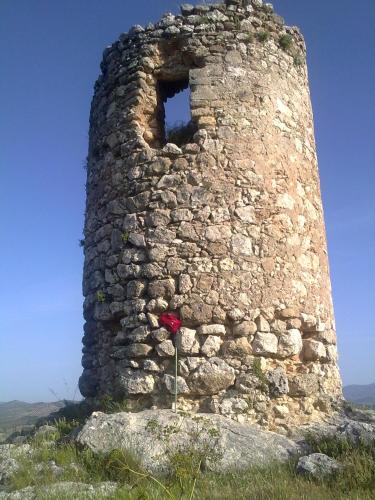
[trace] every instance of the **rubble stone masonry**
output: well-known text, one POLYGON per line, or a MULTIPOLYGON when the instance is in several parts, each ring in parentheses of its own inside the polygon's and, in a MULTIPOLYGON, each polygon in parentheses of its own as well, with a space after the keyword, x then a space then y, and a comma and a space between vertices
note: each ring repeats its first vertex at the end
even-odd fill
POLYGON ((125 398, 137 408, 170 407, 173 399, 175 345, 179 354, 178 379, 179 407, 184 410, 213 412, 274 428, 307 421, 329 413, 341 395, 326 243, 304 43, 298 28, 285 26, 282 18, 273 12, 272 5, 256 0, 228 0, 224 3, 196 6, 184 4, 178 17, 167 13, 159 22, 144 27, 136 26, 105 50, 91 108, 84 251, 84 315, 86 319, 80 388, 83 396, 125 398), (178 145, 166 140, 164 104, 167 98, 189 86, 191 91, 192 136, 178 145), (175 339, 157 323, 160 313, 175 312, 184 324, 175 339))

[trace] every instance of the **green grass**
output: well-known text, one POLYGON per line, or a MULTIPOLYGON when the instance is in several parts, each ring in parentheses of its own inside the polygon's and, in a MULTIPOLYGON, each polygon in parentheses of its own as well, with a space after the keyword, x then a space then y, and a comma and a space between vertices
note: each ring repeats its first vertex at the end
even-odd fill
POLYGON ((283 34, 285 35, 280 36, 279 40, 279 44, 282 49, 286 51, 288 50, 292 47, 293 43, 293 38, 292 36, 288 34, 283 34))
POLYGON ((257 40, 262 43, 266 42, 270 37, 270 33, 267 31, 259 31, 256 35, 257 40))
MULTIPOLYGON (((312 452, 324 453, 336 459, 344 466, 335 476, 319 479, 315 479, 299 475, 295 472, 297 459, 290 460, 287 464, 276 464, 263 467, 252 467, 245 471, 220 474, 205 471, 205 457, 191 449, 180 451, 170 457, 171 473, 165 477, 153 476, 146 472, 132 454, 117 450, 107 454, 95 454, 87 449, 80 449, 71 444, 59 444, 59 439, 69 431, 73 424, 62 419, 55 423, 58 429, 54 436, 55 442, 39 438, 29 440, 34 452, 22 458, 19 469, 13 476, 9 485, 9 490, 16 490, 31 486, 36 487, 39 492, 37 498, 62 500, 69 497, 61 493, 54 495, 42 489, 57 481, 69 481, 93 484, 105 481, 116 481, 120 486, 114 495, 107 497, 116 500, 126 499, 130 500, 187 499, 193 498, 201 500, 229 499, 244 500, 298 500, 339 500, 343 499, 370 500, 375 498, 375 452, 374 445, 363 440, 356 443, 333 436, 318 440, 311 436, 306 436, 312 452), (51 460, 64 469, 63 474, 56 479, 48 468, 48 464, 51 460), (36 466, 45 465, 40 471, 36 472, 36 466)), ((103 498, 100 494, 94 498, 103 498)))

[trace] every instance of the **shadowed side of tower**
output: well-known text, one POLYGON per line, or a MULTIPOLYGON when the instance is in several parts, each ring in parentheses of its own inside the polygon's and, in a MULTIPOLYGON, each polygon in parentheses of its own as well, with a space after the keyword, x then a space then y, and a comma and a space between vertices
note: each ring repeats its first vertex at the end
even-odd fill
POLYGON ((297 28, 288 28, 269 6, 258 1, 228 1, 222 4, 196 6, 184 5, 180 16, 166 15, 157 23, 144 28, 136 26, 105 51, 91 109, 85 233, 84 302, 85 325, 83 367, 80 388, 83 396, 125 398, 141 407, 170 407, 174 388, 174 352, 177 344, 180 359, 178 385, 180 409, 221 413, 243 421, 256 421, 270 427, 306 421, 329 411, 341 395, 325 233, 303 38, 297 28), (191 92, 191 129, 197 132, 178 145, 166 142, 164 101, 189 85, 191 92), (183 327, 175 339, 157 323, 160 313, 171 310, 182 318, 183 327))

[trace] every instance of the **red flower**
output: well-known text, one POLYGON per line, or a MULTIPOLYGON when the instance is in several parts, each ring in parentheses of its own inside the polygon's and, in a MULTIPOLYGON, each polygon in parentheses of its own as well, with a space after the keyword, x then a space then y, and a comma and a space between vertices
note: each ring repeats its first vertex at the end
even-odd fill
POLYGON ((182 321, 175 315, 171 313, 164 313, 160 315, 159 319, 159 323, 160 325, 165 327, 170 333, 174 334, 178 333, 177 332, 180 328, 182 324, 182 321))

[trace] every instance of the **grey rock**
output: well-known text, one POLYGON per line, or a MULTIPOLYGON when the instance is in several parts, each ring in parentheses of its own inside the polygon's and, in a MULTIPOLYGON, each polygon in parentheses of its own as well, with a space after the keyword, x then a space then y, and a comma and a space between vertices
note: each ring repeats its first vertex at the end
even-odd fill
POLYGON ((173 344, 172 340, 165 340, 155 347, 156 350, 159 356, 164 357, 173 357, 175 354, 175 348, 173 344))
MULTIPOLYGON (((178 375, 177 380, 177 390, 178 394, 188 394, 190 391, 188 386, 184 378, 178 375)), ((175 377, 171 375, 167 374, 165 375, 164 376, 164 382, 169 393, 174 394, 175 394, 175 377)))
POLYGON ((289 380, 290 396, 308 396, 317 393, 319 388, 318 380, 316 374, 299 374, 292 376, 289 380))
POLYGON ((48 486, 36 487, 27 487, 20 490, 9 493, 4 493, 0 492, 0 499, 7 500, 37 500, 41 498, 53 498, 57 497, 62 498, 83 498, 91 500, 97 499, 99 497, 109 497, 113 495, 120 486, 114 482, 106 482, 94 484, 88 484, 76 482, 58 482, 48 486))
POLYGON ((286 332, 281 334, 279 338, 278 351, 278 356, 283 358, 295 355, 300 353, 302 349, 302 339, 299 330, 295 329, 291 329, 286 332))
POLYGON ((259 388, 261 387, 261 383, 260 379, 256 376, 250 373, 240 374, 236 379, 236 383, 235 386, 238 391, 245 394, 249 394, 253 393, 254 390, 259 388))
POLYGON ((80 445, 86 446, 96 453, 107 453, 114 449, 130 450, 141 462, 146 469, 152 473, 167 472, 169 467, 169 450, 182 451, 191 445, 198 449, 210 449, 215 456, 205 464, 208 470, 219 472, 233 469, 242 470, 252 465, 263 465, 276 460, 285 461, 300 451, 299 446, 288 438, 274 433, 261 430, 257 427, 237 423, 220 415, 208 414, 201 414, 190 416, 177 414, 169 410, 147 410, 137 413, 120 413, 108 415, 98 412, 93 413, 76 438, 76 442, 80 445), (167 429, 178 429, 178 431, 170 433, 168 440, 159 437, 167 429))
POLYGON ((211 325, 202 325, 202 326, 198 328, 198 333, 202 335, 224 335, 226 334, 226 330, 224 325, 220 324, 213 324, 211 325))
POLYGON ((176 345, 179 352, 183 354, 195 354, 199 353, 200 347, 198 342, 196 338, 196 331, 182 326, 176 335, 176 345))
POLYGON ((216 356, 219 351, 221 346, 223 342, 223 340, 218 336, 209 335, 206 339, 201 349, 202 354, 203 354, 208 357, 216 356))
POLYGON ((133 357, 138 358, 143 357, 147 357, 150 352, 151 352, 153 348, 147 344, 137 343, 123 347, 117 348, 110 357, 117 359, 131 358, 133 357))
POLYGON ((266 377, 269 385, 270 395, 276 397, 281 396, 285 394, 288 394, 289 390, 288 378, 283 368, 279 367, 272 371, 266 372, 266 377))
POLYGON ((252 345, 254 354, 270 356, 268 355, 272 354, 276 354, 278 347, 278 338, 273 333, 258 332, 255 337, 254 341, 252 345))
POLYGON ((152 393, 154 389, 155 383, 154 377, 150 374, 142 371, 133 370, 129 370, 118 374, 116 378, 116 388, 118 393, 125 396, 130 395, 144 394, 148 394, 152 393))
POLYGON ((184 15, 189 15, 193 13, 194 9, 194 5, 187 3, 183 3, 185 4, 182 4, 180 8, 181 8, 181 13, 184 15))
POLYGON ((19 465, 16 459, 9 457, 5 458, 0 461, 0 485, 5 485, 14 473, 18 470, 19 466, 19 465))
POLYGON ((255 322, 251 321, 243 321, 243 322, 236 324, 233 328, 233 335, 236 336, 246 336, 253 335, 256 333, 257 327, 255 322))
POLYGON ((300 474, 309 475, 318 478, 325 476, 331 475, 339 471, 342 467, 340 463, 326 455, 321 453, 315 453, 310 455, 301 457, 298 462, 296 470, 300 474))
POLYGON ((233 368, 229 366, 226 362, 219 358, 214 357, 207 361, 205 361, 199 365, 195 372, 190 375, 188 380, 188 384, 191 390, 195 394, 216 394, 222 390, 226 389, 235 383, 235 373, 233 368))

